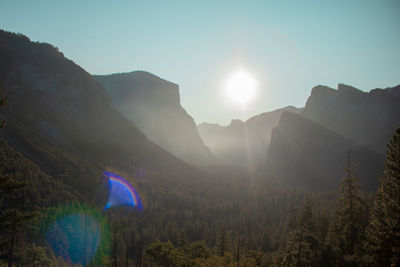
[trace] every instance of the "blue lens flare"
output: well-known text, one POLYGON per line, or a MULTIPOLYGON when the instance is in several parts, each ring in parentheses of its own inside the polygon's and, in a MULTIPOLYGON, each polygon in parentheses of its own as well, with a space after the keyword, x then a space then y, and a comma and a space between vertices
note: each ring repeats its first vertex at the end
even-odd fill
POLYGON ((138 209, 138 210, 142 210, 142 205, 139 197, 137 193, 131 184, 121 177, 113 173, 105 172, 104 174, 108 179, 109 187, 109 198, 107 203, 105 209, 116 206, 120 206, 125 205, 134 207, 138 209))
POLYGON ((82 213, 76 213, 67 215, 55 221, 47 230, 46 237, 47 242, 51 247, 56 255, 61 257, 68 263, 84 265, 90 263, 97 251, 101 240, 101 230, 96 220, 89 215, 82 213))

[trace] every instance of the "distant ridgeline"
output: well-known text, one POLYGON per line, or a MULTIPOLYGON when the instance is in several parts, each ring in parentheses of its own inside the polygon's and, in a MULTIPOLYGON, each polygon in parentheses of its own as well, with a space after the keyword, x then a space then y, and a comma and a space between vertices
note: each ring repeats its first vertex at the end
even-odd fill
POLYGON ((400 264, 395 254, 399 249, 398 226, 390 223, 400 220, 400 204, 396 194, 400 187, 399 167, 400 130, 395 134, 396 127, 400 126, 400 87, 372 90, 368 94, 343 84, 336 90, 321 86, 314 87, 304 109, 288 107, 256 116, 244 122, 235 120, 228 127, 206 124, 198 126, 201 139, 192 119, 180 105, 178 86, 145 72, 136 72, 94 77, 49 44, 31 42, 28 37, 0 30, 0 82, 3 86, 0 98, 8 96, 7 106, 0 108, 0 121, 6 120, 6 127, 0 130, 0 266, 62 266, 69 264, 92 266, 364 266, 395 266, 400 264), (359 182, 364 191, 374 191, 383 168, 377 202, 373 203, 374 195, 359 190, 359 182), (387 154, 385 146, 390 141, 387 154))
POLYGON ((225 127, 215 124, 202 123, 198 127, 201 137, 221 163, 231 165, 240 166, 245 169, 253 169, 264 174, 269 180, 284 185, 305 186, 311 188, 329 190, 338 186, 341 176, 342 168, 345 163, 347 151, 351 151, 363 188, 369 190, 375 190, 377 185, 376 177, 381 174, 384 157, 386 150, 386 145, 392 134, 400 124, 400 86, 383 89, 375 89, 367 93, 340 83, 337 90, 324 86, 314 87, 305 107, 301 109, 289 107, 261 114, 251 118, 245 122, 234 119, 230 125, 225 127))
POLYGON ((205 143, 219 160, 221 164, 226 164, 247 167, 247 165, 258 166, 265 164, 268 146, 270 142, 272 129, 277 126, 280 119, 281 114, 286 111, 296 113, 300 113, 302 109, 290 106, 273 111, 260 114, 251 118, 246 121, 236 120, 232 120, 229 126, 221 126, 217 124, 203 123, 197 126, 201 136, 205 143))

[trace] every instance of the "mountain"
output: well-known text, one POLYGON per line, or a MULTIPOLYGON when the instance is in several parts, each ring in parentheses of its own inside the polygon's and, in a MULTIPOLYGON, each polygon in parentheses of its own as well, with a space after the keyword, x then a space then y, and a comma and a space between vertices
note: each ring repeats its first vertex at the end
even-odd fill
POLYGON ((365 92, 347 85, 339 84, 337 90, 324 86, 317 86, 312 89, 311 95, 308 99, 302 115, 307 118, 326 127, 331 130, 375 151, 382 154, 386 154, 386 145, 395 131, 400 125, 400 85, 391 88, 381 89, 374 89, 369 92, 365 92))
POLYGON ((193 165, 208 165, 214 163, 214 157, 210 151, 203 143, 200 137, 193 119, 185 110, 180 103, 179 89, 178 85, 162 79, 150 73, 141 71, 106 75, 95 75, 94 77, 106 90, 112 100, 112 105, 126 117, 130 120, 152 141, 176 156, 193 165))
POLYGON ((145 135, 131 122, 111 106, 111 99, 100 84, 86 71, 67 58, 50 44, 31 42, 27 37, 4 31, 0 31, 0 81, 3 86, 3 95, 8 96, 8 106, 2 110, 2 115, 7 122, 7 127, 0 132, 1 136, 12 146, 36 163, 42 168, 46 165, 48 172, 57 166, 51 166, 52 160, 64 153, 75 155, 81 158, 93 160, 104 169, 107 166, 122 167, 128 170, 135 168, 148 168, 175 173, 195 170, 147 139, 145 135), (65 151, 60 154, 56 151, 65 151), (46 147, 46 153, 42 152, 46 147))
POLYGON ((230 125, 226 126, 221 126, 217 124, 203 123, 198 126, 199 133, 204 142, 211 150, 214 155, 219 159, 221 163, 233 165, 245 165, 256 166, 265 164, 266 156, 272 130, 278 123, 282 112, 287 111, 296 113, 300 113, 302 109, 289 106, 284 108, 273 111, 260 114, 251 118, 244 122, 240 120, 232 120, 230 125))
POLYGON ((376 190, 377 184, 377 178, 381 172, 384 160, 382 155, 370 149, 340 135, 327 128, 301 116, 290 112, 283 112, 279 122, 272 132, 270 145, 268 149, 265 171, 272 179, 280 184, 326 190, 334 190, 338 188, 340 181, 345 175, 344 167, 347 161, 347 152, 350 151, 350 156, 351 164, 356 167, 355 171, 364 190, 376 190))

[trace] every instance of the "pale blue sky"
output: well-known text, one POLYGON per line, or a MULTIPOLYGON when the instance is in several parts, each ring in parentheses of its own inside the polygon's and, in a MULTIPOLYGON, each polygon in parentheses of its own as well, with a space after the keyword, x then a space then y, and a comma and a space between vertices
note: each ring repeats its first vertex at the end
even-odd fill
POLYGON ((37 1, 0 0, 0 28, 25 34, 33 40, 51 43, 56 46, 69 58, 93 74, 101 74, 145 70, 180 85, 181 99, 182 104, 198 123, 206 121, 227 124, 234 118, 246 118, 267 111, 288 105, 303 106, 313 86, 320 84, 336 87, 339 82, 349 84, 366 91, 378 87, 386 87, 400 84, 400 1, 257 1, 105 1, 37 1), (257 97, 243 112, 238 106, 226 103, 222 87, 226 76, 238 67, 246 69, 256 77, 259 85, 257 97))

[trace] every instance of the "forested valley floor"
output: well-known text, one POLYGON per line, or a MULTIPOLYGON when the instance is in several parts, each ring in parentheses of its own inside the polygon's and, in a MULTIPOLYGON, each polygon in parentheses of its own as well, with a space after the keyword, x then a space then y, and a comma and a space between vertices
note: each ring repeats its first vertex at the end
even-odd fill
POLYGON ((52 167, 45 171, 1 139, 0 146, 0 187, 1 193, 0 244, 1 266, 244 266, 398 266, 400 262, 400 128, 389 142, 383 176, 379 178, 379 187, 376 194, 364 192, 359 185, 356 169, 351 165, 351 152, 343 172, 343 178, 337 192, 315 192, 307 189, 289 188, 270 184, 259 177, 252 177, 230 168, 205 171, 201 177, 176 177, 170 174, 145 170, 141 173, 112 169, 89 159, 81 158, 59 148, 44 145, 36 148, 42 155, 41 161, 52 167), (143 210, 122 206, 104 210, 107 197, 103 172, 105 168, 119 173, 134 185, 143 202, 143 210), (70 223, 61 220, 77 214, 79 218, 70 223))

